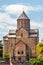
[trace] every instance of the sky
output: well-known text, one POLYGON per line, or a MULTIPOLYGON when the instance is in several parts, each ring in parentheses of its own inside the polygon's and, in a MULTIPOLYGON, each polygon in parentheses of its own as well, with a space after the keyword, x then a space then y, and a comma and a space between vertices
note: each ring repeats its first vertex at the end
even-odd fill
POLYGON ((39 40, 40 42, 43 38, 43 0, 0 0, 0 40, 4 39, 3 38, 3 36, 4 36, 10 31, 8 30, 12 30, 13 28, 13 30, 17 29, 17 20, 21 13, 22 13, 23 9, 29 18, 30 19, 30 23, 31 29, 39 29, 39 40))

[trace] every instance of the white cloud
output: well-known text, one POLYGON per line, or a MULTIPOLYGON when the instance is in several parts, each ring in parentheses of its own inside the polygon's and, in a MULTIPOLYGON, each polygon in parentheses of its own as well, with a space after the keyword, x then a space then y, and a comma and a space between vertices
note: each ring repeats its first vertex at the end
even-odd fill
POLYGON ((0 28, 2 29, 6 29, 4 28, 9 29, 15 29, 15 27, 17 23, 16 19, 11 18, 10 15, 9 15, 5 13, 0 13, 0 28), (8 26, 8 24, 9 24, 9 25, 8 26), (15 26, 12 26, 13 25, 15 26))
POLYGON ((16 29, 18 27, 14 26, 10 25, 11 26, 7 26, 7 29, 10 29, 8 30, 12 29, 16 29))
POLYGON ((26 11, 30 12, 28 11, 36 11, 43 10, 43 7, 41 6, 32 6, 22 5, 18 4, 20 5, 16 4, 13 4, 15 5, 5 5, 1 7, 0 8, 1 9, 5 11, 4 13, 0 13, 0 22, 6 22, 10 24, 16 24, 18 22, 16 20, 18 19, 15 19, 11 18, 9 14, 15 14, 13 15, 17 14, 15 15, 19 14, 20 16, 20 14, 23 10, 24 8, 24 11, 28 12, 26 11))
POLYGON ((6 6, 5 11, 12 14, 18 14, 22 12, 23 10, 28 11, 28 7, 24 5, 19 5, 15 4, 17 5, 10 5, 6 6))
POLYGON ((9 5, 5 7, 5 11, 11 14, 18 14, 22 12, 23 10, 27 12, 28 10, 28 12, 31 11, 38 11, 43 10, 43 7, 38 5, 37 6, 33 6, 29 5, 31 6, 21 5, 15 4, 17 5, 9 5))
POLYGON ((4 35, 8 33, 9 32, 6 32, 2 31, 4 32, 0 31, 0 36, 1 34, 4 35))
POLYGON ((10 15, 9 15, 5 13, 0 13, 0 23, 3 22, 5 22, 11 24, 15 24, 15 26, 17 22, 16 19, 11 18, 10 15))
MULTIPOLYGON (((1 7, 0 9, 4 10, 6 12, 2 13, 0 11, 0 24, 4 22, 4 23, 9 24, 11 24, 9 26, 7 25, 0 25, 0 29, 1 28, 14 29, 16 28, 17 23, 17 19, 13 18, 11 18, 10 14, 12 14, 16 15, 14 14, 19 15, 17 14, 21 15, 20 14, 23 10, 23 8, 25 12, 34 11, 36 11, 43 10, 43 7, 41 6, 32 6, 20 5, 16 4, 14 5, 6 5, 1 7), (13 23, 14 25, 13 27, 12 25, 13 23)), ((31 27, 39 27, 37 28, 42 27, 43 29, 43 22, 40 23, 40 24, 33 20, 32 19, 30 25, 31 23, 31 27)))
POLYGON ((0 24, 0 28, 3 29, 6 27, 2 25, 1 26, 0 24))
MULTIPOLYGON (((17 24, 17 20, 10 17, 10 15, 7 14, 7 13, 0 13, 0 23, 1 25, 0 25, 0 27, 2 29, 6 28, 6 29, 15 29, 17 24), (4 24, 1 24, 2 23, 4 22, 4 24), (12 24, 14 24, 12 25, 12 24), (5 24, 6 23, 6 24, 5 24), (8 25, 9 24, 9 25, 8 25), (14 25, 14 26, 13 25, 14 25)), ((43 28, 43 22, 39 22, 39 23, 33 20, 31 20, 30 24, 31 24, 31 29, 33 27, 33 28, 43 28)))
POLYGON ((5 5, 0 7, 0 9, 1 9, 10 14, 20 14, 24 9, 25 12, 29 11, 27 12, 32 11, 38 11, 43 10, 43 6, 39 5, 35 6, 27 5, 29 6, 25 5, 15 4, 11 5, 13 4, 9 5, 5 5))
POLYGON ((30 23, 31 27, 36 28, 43 28, 43 22, 38 22, 33 20, 32 19, 30 23))
POLYGON ((8 29, 10 30, 11 29, 16 29, 18 27, 11 25, 6 25, 8 24, 4 25, 1 24, 0 26, 0 30, 1 29, 7 30, 5 29, 9 30, 8 29))

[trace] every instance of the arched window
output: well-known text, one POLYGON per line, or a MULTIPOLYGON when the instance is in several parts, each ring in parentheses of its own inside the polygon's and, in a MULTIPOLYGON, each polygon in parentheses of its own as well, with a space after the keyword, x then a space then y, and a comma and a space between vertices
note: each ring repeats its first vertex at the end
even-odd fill
POLYGON ((25 53, 23 52, 22 50, 21 54, 25 53))
POLYGON ((21 37, 23 37, 23 33, 21 33, 21 37))
POLYGON ((18 53, 19 54, 20 54, 19 50, 18 53))

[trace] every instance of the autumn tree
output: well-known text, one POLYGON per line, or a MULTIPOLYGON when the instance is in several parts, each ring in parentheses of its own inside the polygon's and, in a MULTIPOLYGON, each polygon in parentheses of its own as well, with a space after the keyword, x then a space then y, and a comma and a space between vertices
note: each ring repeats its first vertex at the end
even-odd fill
POLYGON ((37 44, 36 49, 37 57, 42 58, 43 58, 43 39, 41 42, 37 44))

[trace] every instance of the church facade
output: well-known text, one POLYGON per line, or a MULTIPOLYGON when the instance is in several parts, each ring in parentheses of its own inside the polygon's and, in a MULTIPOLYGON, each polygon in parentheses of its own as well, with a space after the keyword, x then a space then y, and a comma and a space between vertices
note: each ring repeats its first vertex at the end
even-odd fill
POLYGON ((7 35, 3 37, 3 54, 8 53, 11 55, 12 58, 13 56, 14 60, 19 61, 20 60, 21 61, 25 61, 30 59, 28 58, 35 57, 36 57, 36 45, 39 41, 39 33, 38 29, 30 29, 30 20, 27 16, 24 11, 22 13, 17 20, 17 27, 16 31, 14 30, 10 30, 8 34, 7 35))

